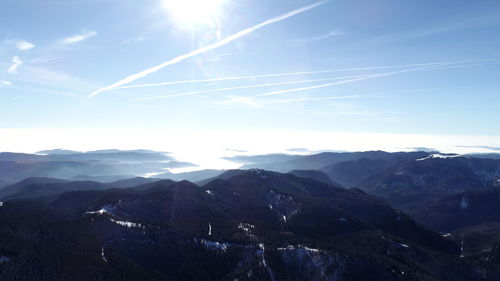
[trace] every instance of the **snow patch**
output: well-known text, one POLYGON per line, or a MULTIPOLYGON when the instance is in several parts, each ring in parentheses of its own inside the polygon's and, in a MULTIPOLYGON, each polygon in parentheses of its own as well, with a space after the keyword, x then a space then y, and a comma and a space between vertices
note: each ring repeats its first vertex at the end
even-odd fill
MULTIPOLYGON (((108 214, 112 215, 111 210, 117 208, 110 204, 111 205, 107 205, 96 211, 88 211, 83 215, 99 215, 108 214)), ((122 203, 121 202, 121 199, 120 202, 118 204, 122 203)))
POLYGON ((268 204, 269 209, 277 214, 282 222, 287 223, 290 218, 297 214, 300 210, 300 203, 295 202, 295 201, 291 196, 287 195, 280 194, 272 190, 266 195, 266 200, 268 204))
POLYGON ((201 244, 205 246, 207 249, 219 251, 224 252, 232 245, 229 243, 223 243, 215 241, 205 240, 207 239, 201 239, 201 244))
POLYGON ((260 177, 260 179, 266 179, 267 177, 263 172, 263 170, 257 169, 250 169, 249 171, 253 173, 254 173, 260 177))
POLYGON ((257 239, 257 237, 252 233, 253 229, 255 229, 255 226, 251 224, 245 223, 241 223, 238 225, 238 229, 243 230, 243 231, 247 237, 249 237, 251 241, 256 241, 257 239))
POLYGON ((415 161, 422 161, 435 158, 445 159, 450 158, 454 158, 463 157, 462 155, 454 154, 432 154, 428 156, 423 158, 416 159, 415 161))
POLYGON ((139 223, 137 223, 127 221, 123 221, 115 220, 111 218, 110 221, 119 225, 124 226, 130 228, 144 228, 146 227, 139 223))
POLYGON ((101 251, 101 257, 104 262, 107 262, 108 261, 106 257, 104 252, 104 248, 102 246, 101 251))

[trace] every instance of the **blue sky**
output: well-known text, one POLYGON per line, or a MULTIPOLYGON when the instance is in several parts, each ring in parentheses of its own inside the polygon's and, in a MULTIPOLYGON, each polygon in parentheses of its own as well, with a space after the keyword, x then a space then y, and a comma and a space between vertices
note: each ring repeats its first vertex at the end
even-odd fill
POLYGON ((89 0, 2 0, 0 12, 0 128, 61 129, 127 129, 211 131, 271 131, 427 134, 474 136, 499 136, 500 100, 498 77, 500 70, 500 4, 496 1, 460 1, 341 0, 324 2, 300 0, 259 1, 255 0, 89 0), (236 39, 152 72, 140 78, 89 97, 92 93, 177 57, 221 41, 239 32, 290 12, 294 12, 236 39), (205 80, 157 86, 151 84, 186 80, 205 80))

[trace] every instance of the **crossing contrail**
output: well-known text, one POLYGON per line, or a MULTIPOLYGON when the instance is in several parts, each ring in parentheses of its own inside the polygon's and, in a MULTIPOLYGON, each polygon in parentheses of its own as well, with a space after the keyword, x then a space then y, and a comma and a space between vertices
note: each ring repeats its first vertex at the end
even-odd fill
POLYGON ((147 87, 155 87, 172 85, 183 84, 206 82, 217 82, 237 80, 253 79, 260 78, 281 77, 301 75, 320 74, 327 73, 357 71, 387 69, 395 68, 414 67, 428 66, 439 65, 445 63, 451 63, 449 62, 429 62, 431 63, 407 64, 400 65, 380 66, 360 67, 354 68, 334 69, 311 71, 290 72, 278 73, 264 74, 250 75, 236 76, 222 77, 202 79, 184 80, 171 81, 155 83, 151 83, 132 85, 120 87, 118 88, 121 89, 140 88, 147 87))
POLYGON ((205 90, 184 92, 178 93, 174 93, 166 95, 137 98, 136 101, 140 101, 151 100, 184 96, 211 93, 228 91, 257 88, 268 87, 297 84, 317 82, 336 80, 358 78, 368 76, 366 75, 362 76, 358 75, 356 76, 347 76, 333 77, 317 79, 313 79, 293 81, 282 82, 272 83, 268 83, 249 85, 230 87, 211 89, 205 90))

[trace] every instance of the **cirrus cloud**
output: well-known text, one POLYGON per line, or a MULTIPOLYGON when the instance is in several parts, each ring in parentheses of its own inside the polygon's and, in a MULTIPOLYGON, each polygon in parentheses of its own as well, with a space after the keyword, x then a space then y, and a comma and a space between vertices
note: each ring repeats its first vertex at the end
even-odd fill
POLYGON ((18 73, 18 69, 22 64, 23 66, 23 62, 18 56, 14 56, 11 61, 12 63, 10 67, 7 70, 8 73, 12 73, 13 74, 18 73))
POLYGON ((90 31, 83 33, 74 35, 66 38, 62 39, 61 43, 66 44, 72 44, 83 41, 96 35, 97 35, 97 32, 95 31, 90 31))
POLYGON ((16 42, 16 48, 22 51, 26 51, 31 49, 35 47, 36 46, 32 43, 25 40, 20 40, 16 42))

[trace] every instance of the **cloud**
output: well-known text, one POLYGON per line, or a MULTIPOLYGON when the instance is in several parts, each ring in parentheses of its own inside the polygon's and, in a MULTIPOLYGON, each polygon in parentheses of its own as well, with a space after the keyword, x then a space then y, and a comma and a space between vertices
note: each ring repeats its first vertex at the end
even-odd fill
POLYGON ((346 33, 339 29, 335 29, 337 30, 332 30, 327 33, 312 37, 300 39, 295 41, 297 43, 312 43, 318 41, 329 39, 333 37, 345 35, 345 34, 346 33))
POLYGON ((90 82, 77 77, 75 77, 63 72, 59 72, 43 66, 38 66, 31 64, 27 64, 23 68, 23 75, 18 78, 19 84, 19 88, 25 89, 31 91, 57 95, 70 96, 84 95, 85 97, 88 91, 96 87, 96 85, 90 82), (36 84, 37 85, 29 86, 32 84, 36 84))
POLYGON ((14 84, 10 81, 4 80, 0 80, 0 86, 5 87, 11 86, 14 84))
POLYGON ((78 42, 83 41, 87 39, 96 35, 98 33, 95 31, 91 31, 84 33, 75 35, 70 37, 64 38, 61 42, 64 44, 73 44, 78 42))
POLYGON ((14 56, 11 61, 12 63, 12 64, 7 70, 8 73, 12 73, 13 74, 18 73, 18 69, 22 64, 23 66, 23 62, 18 56, 14 56))
POLYGON ((163 63, 127 77, 115 83, 95 91, 90 94, 89 97, 95 96, 105 91, 108 91, 113 89, 130 83, 138 79, 145 77, 150 74, 158 71, 168 66, 178 63, 187 59, 217 48, 224 46, 231 42, 256 31, 268 25, 285 20, 286 19, 302 13, 315 8, 328 2, 326 1, 320 1, 289 12, 273 18, 231 35, 221 40, 172 59, 163 63))
POLYGON ((488 146, 470 146, 464 145, 460 145, 456 147, 463 148, 476 148, 492 150, 496 151, 500 151, 500 147, 488 146))
POLYGON ((32 43, 25 40, 20 40, 16 42, 16 48, 22 51, 26 51, 31 49, 35 47, 36 46, 32 43))

